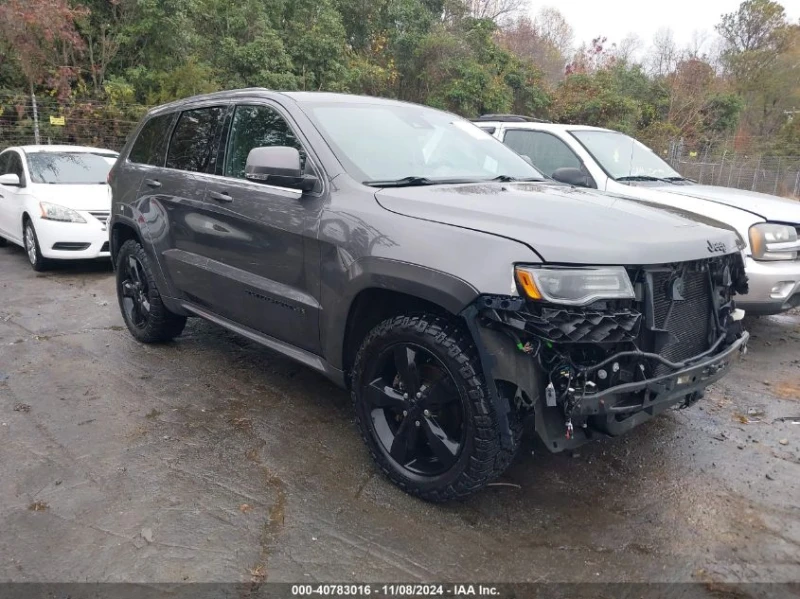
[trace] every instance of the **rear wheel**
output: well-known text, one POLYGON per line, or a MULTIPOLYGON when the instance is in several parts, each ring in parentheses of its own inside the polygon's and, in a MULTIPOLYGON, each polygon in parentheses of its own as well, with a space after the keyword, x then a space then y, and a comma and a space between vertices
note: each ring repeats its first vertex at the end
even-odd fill
POLYGON ((122 315, 129 330, 136 339, 144 343, 156 343, 168 341, 181 334, 186 324, 186 317, 171 313, 163 303, 153 275, 150 261, 144 249, 137 240, 128 240, 123 244, 118 253, 116 265, 117 294, 122 315))
POLYGON ((23 236, 24 248, 28 257, 31 266, 35 271, 40 272, 47 269, 50 265, 50 261, 42 256, 37 234, 31 220, 26 218, 23 228, 23 236))
POLYGON ((407 492, 431 501, 444 501, 474 493, 501 473, 508 461, 503 460, 497 419, 481 376, 477 353, 469 337, 455 321, 425 314, 416 316, 397 316, 378 325, 363 342, 354 364, 352 393, 358 423, 363 437, 374 459, 391 480, 407 492))

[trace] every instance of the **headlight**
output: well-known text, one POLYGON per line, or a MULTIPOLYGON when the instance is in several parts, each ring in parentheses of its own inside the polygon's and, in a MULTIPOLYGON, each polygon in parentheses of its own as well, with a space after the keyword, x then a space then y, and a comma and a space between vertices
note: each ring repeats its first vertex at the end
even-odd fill
POLYGON ((87 221, 76 211, 63 206, 46 202, 40 202, 41 218, 48 220, 77 223, 86 223, 87 221))
POLYGON ((529 267, 517 266, 515 272, 517 281, 524 292, 530 299, 546 301, 559 304, 580 306, 604 299, 634 299, 634 289, 624 267, 589 267, 583 268, 539 267, 529 267))
POLYGON ((752 226, 749 230, 750 243, 753 259, 758 260, 771 261, 778 260, 795 260, 800 247, 797 231, 793 226, 769 223, 761 223, 752 226))

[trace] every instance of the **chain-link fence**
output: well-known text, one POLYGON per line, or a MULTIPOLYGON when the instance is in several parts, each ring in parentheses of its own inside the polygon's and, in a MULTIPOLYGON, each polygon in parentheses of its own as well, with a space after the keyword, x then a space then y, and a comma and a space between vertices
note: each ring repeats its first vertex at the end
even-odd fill
POLYGON ((36 140, 34 115, 38 116, 39 144, 62 144, 91 146, 117 150, 122 148, 129 134, 134 128, 148 107, 137 105, 114 105, 96 102, 59 102, 56 98, 37 97, 35 105, 30 96, 0 96, 0 149, 11 146, 35 144, 36 140))
POLYGON ((761 152, 728 151, 733 144, 727 143, 713 151, 692 151, 685 148, 682 141, 674 141, 669 151, 669 163, 684 176, 703 184, 723 186, 755 191, 775 195, 800 199, 800 157, 776 156, 765 155, 761 152))

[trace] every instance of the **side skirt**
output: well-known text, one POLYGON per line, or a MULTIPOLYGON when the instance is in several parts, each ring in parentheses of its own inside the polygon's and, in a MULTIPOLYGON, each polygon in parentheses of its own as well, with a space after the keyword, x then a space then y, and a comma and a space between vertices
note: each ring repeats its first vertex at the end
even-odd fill
POLYGON ((183 301, 179 304, 187 311, 204 319, 214 323, 294 360, 324 375, 339 387, 346 388, 344 372, 333 367, 320 356, 294 346, 290 344, 236 323, 189 302, 183 301))

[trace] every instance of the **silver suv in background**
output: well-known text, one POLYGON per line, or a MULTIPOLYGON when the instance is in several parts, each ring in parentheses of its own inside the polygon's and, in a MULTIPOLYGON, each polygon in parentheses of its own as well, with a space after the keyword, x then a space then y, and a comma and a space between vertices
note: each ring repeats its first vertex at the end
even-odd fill
POLYGON ((746 266, 750 287, 749 293, 737 300, 737 305, 752 314, 776 314, 800 305, 800 202, 760 193, 716 186, 699 185, 683 177, 647 146, 620 132, 594 127, 551 123, 516 115, 486 115, 473 122, 523 156, 529 158, 538 169, 555 180, 581 187, 598 189, 669 209, 700 221, 735 231, 745 246, 746 266))

